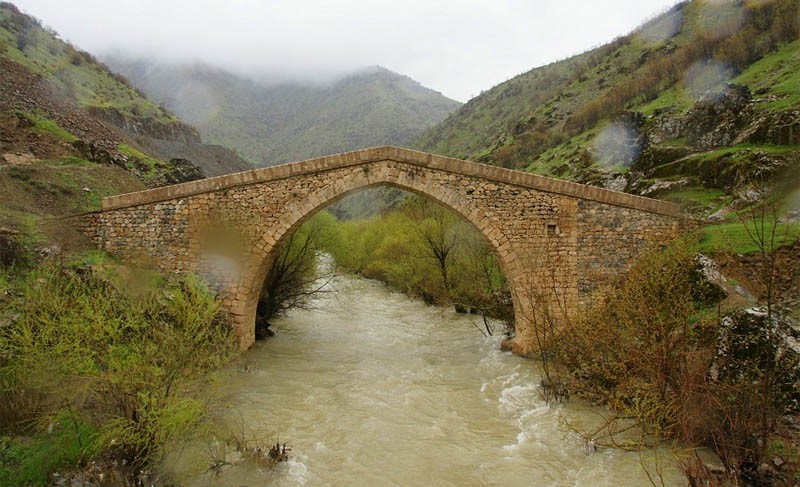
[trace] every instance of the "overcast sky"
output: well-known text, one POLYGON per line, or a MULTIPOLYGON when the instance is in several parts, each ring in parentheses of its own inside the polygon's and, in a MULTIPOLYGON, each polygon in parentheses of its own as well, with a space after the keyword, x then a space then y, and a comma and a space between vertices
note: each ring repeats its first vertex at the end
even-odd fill
POLYGON ((269 73, 291 78, 306 78, 321 75, 331 76, 365 66, 380 65, 406 75, 456 100, 464 101, 509 78, 537 66, 575 54, 629 32, 645 20, 675 4, 676 0, 372 0, 105 0, 12 0, 17 6, 59 32, 63 38, 94 54, 120 51, 172 61, 202 61, 253 76, 269 73))

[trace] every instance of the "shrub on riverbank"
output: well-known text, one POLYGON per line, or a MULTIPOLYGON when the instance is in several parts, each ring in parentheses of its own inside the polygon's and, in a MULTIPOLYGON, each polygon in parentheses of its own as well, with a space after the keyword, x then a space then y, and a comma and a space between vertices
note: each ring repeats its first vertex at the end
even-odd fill
POLYGON ((416 196, 409 196, 396 208, 367 219, 340 221, 326 249, 334 258, 337 264, 348 271, 382 281, 391 287, 411 296, 420 297, 430 304, 456 304, 459 308, 479 310, 489 316, 511 320, 513 314, 506 282, 498 261, 488 244, 478 230, 449 210, 429 200, 416 196))
POLYGON ((336 217, 324 210, 315 215, 282 243, 270 265, 257 305, 256 332, 257 339, 270 334, 269 328, 271 319, 284 313, 290 309, 306 309, 310 304, 312 298, 322 292, 332 273, 321 263, 325 247, 331 243, 337 223, 336 217))
MULTIPOLYGON (((567 381, 574 390, 608 404, 615 413, 605 432, 593 432, 593 438, 608 437, 618 426, 617 421, 633 420, 641 426, 643 442, 652 444, 666 438, 672 438, 689 447, 707 447, 717 453, 725 467, 724 474, 735 486, 744 479, 756 482, 776 482, 781 476, 770 466, 770 446, 777 443, 792 445, 793 441, 782 436, 781 419, 795 412, 799 395, 800 355, 796 350, 796 333, 775 314, 760 312, 723 314, 709 304, 709 282, 702 278, 693 250, 682 242, 664 250, 644 255, 619 283, 601 292, 588 310, 561 330, 550 356, 558 356, 567 381)), ((797 464, 797 455, 788 455, 782 462, 797 464)), ((697 478, 707 478, 708 472, 695 471, 697 478)))
MULTIPOLYGON (((238 349, 226 317, 213 297, 196 279, 165 280, 154 274, 120 267, 120 274, 88 267, 73 267, 47 261, 12 284, 17 294, 8 304, 0 331, 0 424, 6 434, 43 439, 78 441, 80 451, 63 455, 63 463, 72 464, 101 458, 127 465, 131 473, 146 467, 157 457, 164 442, 184 438, 195 433, 203 422, 204 400, 194 396, 198 383, 206 374, 230 360, 238 349)), ((25 473, 33 468, 24 461, 37 455, 13 456, 20 448, 10 447, 0 453, 0 477, 15 485, 38 481, 25 473)), ((50 459, 40 467, 45 470, 62 466, 50 459)))

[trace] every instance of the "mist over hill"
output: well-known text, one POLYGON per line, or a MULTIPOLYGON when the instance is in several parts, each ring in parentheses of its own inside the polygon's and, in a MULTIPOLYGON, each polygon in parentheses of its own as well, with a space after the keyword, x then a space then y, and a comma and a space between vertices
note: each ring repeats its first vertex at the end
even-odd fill
POLYGON ((254 81, 208 65, 194 64, 182 65, 160 63, 145 59, 136 60, 117 55, 105 58, 107 64, 130 79, 135 86, 197 128, 206 140, 232 148, 257 166, 271 165, 334 153, 387 144, 406 145, 458 108, 459 103, 421 85, 412 79, 380 67, 367 68, 326 84, 287 82, 254 81))

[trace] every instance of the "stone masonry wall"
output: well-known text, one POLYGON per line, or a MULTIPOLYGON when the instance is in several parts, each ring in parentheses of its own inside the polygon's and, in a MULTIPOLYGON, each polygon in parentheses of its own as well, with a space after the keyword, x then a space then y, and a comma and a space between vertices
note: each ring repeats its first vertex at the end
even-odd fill
POLYGON ((620 276, 638 255, 647 250, 656 248, 674 239, 682 230, 681 221, 673 217, 629 208, 617 207, 579 199, 578 204, 577 231, 578 235, 577 244, 580 250, 578 260, 578 289, 579 301, 584 302, 598 286, 620 276))
POLYGON ((194 272, 205 278, 219 294, 234 318, 244 348, 253 343, 256 301, 274 252, 284 240, 317 211, 353 191, 370 186, 391 185, 425 195, 450 208, 477 227, 495 250, 511 289, 516 319, 516 336, 510 346, 518 354, 530 354, 534 343, 530 320, 533 304, 529 296, 555 290, 568 309, 575 309, 582 293, 589 292, 599 283, 614 275, 651 242, 665 242, 676 229, 676 208, 670 204, 563 181, 396 148, 383 147, 219 177, 104 199, 104 210, 89 217, 89 233, 99 247, 128 260, 148 262, 175 273, 194 272))

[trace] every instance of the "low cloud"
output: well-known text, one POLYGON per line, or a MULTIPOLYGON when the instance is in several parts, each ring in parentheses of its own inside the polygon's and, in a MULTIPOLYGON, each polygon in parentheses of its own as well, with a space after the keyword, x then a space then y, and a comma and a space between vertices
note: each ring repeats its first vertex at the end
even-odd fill
POLYGON ((476 0, 410 0, 403 2, 388 0, 324 2, 317 0, 123 0, 112 2, 104 0, 15 0, 22 9, 34 15, 83 48, 100 55, 110 50, 124 50, 135 56, 151 56, 163 61, 203 61, 245 75, 309 80, 330 79, 365 66, 380 65, 413 78, 461 102, 494 85, 534 67, 577 53, 632 31, 644 19, 675 4, 677 0, 609 0, 605 2, 582 2, 511 0, 491 2, 476 0))

